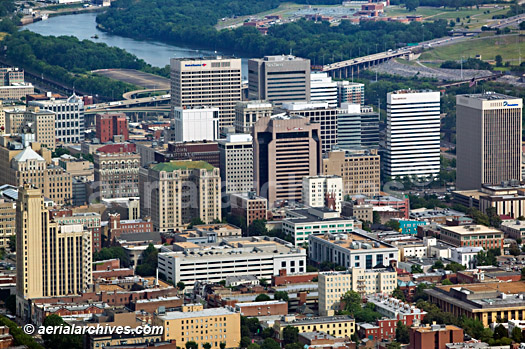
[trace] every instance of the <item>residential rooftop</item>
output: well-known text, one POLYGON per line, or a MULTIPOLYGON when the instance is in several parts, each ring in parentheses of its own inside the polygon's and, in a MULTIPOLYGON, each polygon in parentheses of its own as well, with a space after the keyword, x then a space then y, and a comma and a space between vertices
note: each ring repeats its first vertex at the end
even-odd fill
POLYGON ((339 322, 350 322, 355 321, 353 317, 345 315, 335 316, 313 317, 300 319, 295 319, 295 317, 290 321, 286 321, 287 317, 283 317, 283 320, 280 321, 280 326, 284 326, 291 325, 295 326, 300 325, 304 325, 319 324, 339 322))
POLYGON ((313 237, 321 239, 331 243, 336 244, 342 248, 353 250, 370 250, 387 248, 396 249, 398 248, 391 245, 381 241, 371 238, 364 234, 359 233, 354 231, 355 232, 340 233, 334 234, 314 235, 313 237))

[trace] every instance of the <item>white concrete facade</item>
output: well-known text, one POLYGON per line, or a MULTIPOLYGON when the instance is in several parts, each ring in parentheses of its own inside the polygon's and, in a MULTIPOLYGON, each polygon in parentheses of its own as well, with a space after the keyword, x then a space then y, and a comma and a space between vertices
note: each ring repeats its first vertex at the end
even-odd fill
POLYGON ((219 138, 219 108, 207 107, 183 108, 175 107, 173 111, 173 123, 175 131, 175 142, 186 142, 208 140, 212 141, 219 138))
POLYGON ((334 200, 335 206, 331 208, 340 213, 341 211, 341 203, 343 199, 343 182, 341 177, 328 175, 321 175, 317 176, 313 176, 303 177, 302 188, 302 202, 306 205, 312 207, 323 207, 327 206, 327 198, 334 200))

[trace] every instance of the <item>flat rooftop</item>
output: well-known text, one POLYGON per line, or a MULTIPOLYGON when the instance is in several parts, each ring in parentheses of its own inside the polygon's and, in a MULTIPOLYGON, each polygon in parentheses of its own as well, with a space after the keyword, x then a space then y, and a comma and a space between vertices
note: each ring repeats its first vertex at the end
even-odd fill
POLYGON ((164 315, 157 316, 162 320, 169 320, 186 319, 191 318, 208 317, 221 316, 234 314, 236 313, 224 308, 212 308, 210 309, 204 309, 199 311, 187 312, 168 312, 164 315))
POLYGON ((187 160, 189 161, 173 161, 162 163, 156 164, 150 168, 154 170, 160 172, 162 171, 171 172, 178 170, 204 169, 208 171, 212 171, 215 167, 204 161, 193 161, 187 160))
POLYGON ((480 94, 473 94, 461 95, 461 97, 463 97, 481 100, 485 101, 498 100, 519 99, 518 97, 487 91, 487 92, 480 94))
POLYGON ((306 318, 289 321, 280 321, 280 325, 285 327, 289 325, 295 326, 300 325, 321 324, 325 323, 346 322, 352 322, 356 320, 350 316, 345 316, 334 316, 316 317, 306 318))
POLYGON ((329 234, 321 235, 314 235, 313 238, 318 238, 330 243, 335 244, 343 248, 356 251, 369 250, 385 249, 386 248, 398 250, 397 248, 391 245, 369 237, 363 234, 360 234, 356 232, 350 232, 346 233, 329 234))
POLYGON ((440 217, 459 216, 465 216, 465 213, 449 209, 423 209, 421 210, 411 210, 409 217, 409 218, 414 219, 428 219, 440 217))
POLYGON ((449 231, 460 235, 470 235, 474 234, 493 233, 497 234, 502 233, 500 230, 482 225, 461 225, 459 226, 442 226, 441 229, 445 231, 449 231))

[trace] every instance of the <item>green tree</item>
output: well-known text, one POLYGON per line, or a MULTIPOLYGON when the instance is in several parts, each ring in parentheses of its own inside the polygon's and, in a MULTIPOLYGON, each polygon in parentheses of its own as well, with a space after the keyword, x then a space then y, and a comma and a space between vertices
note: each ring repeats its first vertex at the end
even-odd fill
POLYGON ((263 302, 271 300, 271 298, 266 294, 259 294, 255 299, 256 302, 263 302))
POLYGON ((254 343, 250 343, 247 347, 247 349, 260 349, 260 346, 258 344, 254 343))
POLYGON ((181 281, 179 281, 178 283, 177 281, 176 287, 182 292, 185 288, 185 283, 181 281))
POLYGON ((463 265, 456 262, 450 262, 445 268, 445 270, 449 270, 453 272, 453 273, 457 273, 458 271, 462 271, 466 269, 467 268, 463 265))
POLYGON ((266 338, 263 342, 261 346, 261 349, 281 349, 280 345, 273 339, 271 338, 266 338))
POLYGON ((142 259, 141 264, 136 267, 136 274, 143 276, 155 276, 156 272, 158 260, 158 251, 151 242, 141 255, 142 259))
MULTIPOLYGON (((43 334, 42 337, 44 343, 47 348, 68 349, 79 349, 83 348, 83 343, 81 335, 70 334, 66 335, 62 334, 43 334)), ((65 323, 60 316, 54 314, 46 317, 43 322, 43 326, 48 327, 56 327, 61 326, 66 327, 70 327, 70 325, 65 323)))
POLYGON ((438 260, 433 264, 432 269, 436 270, 443 269, 444 269, 444 265, 442 261, 440 260, 438 260))
POLYGON ((187 341, 185 344, 186 349, 198 349, 198 344, 194 341, 187 341))
POLYGON ((392 293, 392 296, 404 302, 406 299, 404 292, 399 287, 396 287, 392 293))
POLYGON ((499 216, 495 207, 490 207, 486 209, 486 214, 489 220, 489 225, 493 227, 499 228, 501 225, 502 220, 501 219, 499 216))
POLYGON ((379 212, 375 211, 373 213, 373 224, 380 224, 381 222, 381 220, 379 212))
MULTIPOLYGON (((225 349, 226 347, 226 342, 221 342, 220 345, 220 349, 225 349)), ((254 348, 252 349, 256 349, 258 348, 254 348)))
POLYGON ((203 349, 211 349, 212 345, 209 343, 204 343, 203 345, 203 349))
POLYGON ((503 338, 508 337, 508 330, 501 324, 499 324, 499 325, 495 327, 495 329, 493 337, 496 340, 502 339, 503 338))
POLYGON ((259 220, 259 219, 253 221, 248 228, 250 236, 258 236, 265 235, 269 232, 268 231, 266 227, 266 221, 264 220, 259 220))
POLYGON ((24 346, 30 349, 45 349, 38 343, 37 343, 33 337, 23 332, 23 330, 14 322, 10 320, 6 317, 0 315, 0 325, 8 327, 10 335, 12 335, 14 339, 14 346, 24 346))
POLYGON ((395 220, 389 220, 385 225, 389 227, 394 231, 396 231, 396 232, 400 230, 400 225, 399 221, 395 220))
MULTIPOLYGON (((242 336, 240 342, 240 347, 243 348, 247 348, 249 344, 250 346, 251 340, 252 339, 248 336, 242 336)), ((242 328, 241 329, 242 331, 242 328)))
POLYGON ((519 256, 521 253, 521 251, 517 244, 512 243, 509 249, 509 253, 514 256, 519 256))
POLYGON ((502 67, 503 65, 503 59, 501 55, 496 55, 495 59, 496 63, 497 68, 498 67, 502 67))
POLYGON ((410 337, 409 330, 408 326, 404 325, 402 321, 398 321, 396 328, 396 342, 398 342, 404 344, 409 344, 410 340, 410 337))
POLYGON ((188 224, 188 229, 192 229, 194 226, 199 225, 205 224, 200 217, 196 217, 191 220, 189 226, 188 224))
POLYGON ((285 345, 288 344, 296 343, 298 340, 298 335, 299 331, 297 327, 287 326, 283 329, 283 342, 285 345))
POLYGON ((412 300, 414 303, 420 300, 424 301, 428 300, 428 295, 423 291, 428 288, 432 288, 434 286, 429 286, 429 285, 425 283, 421 283, 416 286, 416 289, 412 298, 412 300))
POLYGON ((453 285, 453 284, 450 279, 445 279, 442 281, 442 285, 453 285))
POLYGON ((407 10, 410 11, 415 11, 420 4, 419 0, 406 0, 405 5, 407 10))
POLYGON ((11 252, 16 252, 16 237, 17 236, 13 235, 9 237, 8 244, 9 248, 11 252))
POLYGON ((401 344, 395 341, 393 341, 389 343, 386 347, 388 349, 401 349, 401 344))
POLYGON ((274 336, 274 332, 273 328, 269 327, 265 327, 261 333, 261 337, 264 339, 268 338, 272 338, 274 336))
POLYGON ((519 30, 525 30, 525 21, 521 21, 519 25, 519 30))
POLYGON ((351 313, 355 313, 359 311, 361 308, 362 298, 360 294, 352 290, 347 292, 342 296, 341 301, 344 305, 344 310, 345 310, 351 313))
POLYGON ((124 249, 120 246, 114 246, 112 247, 107 247, 103 248, 99 251, 94 253, 93 256, 94 261, 98 261, 118 258, 122 267, 126 267, 126 268, 130 266, 130 261, 129 257, 124 249))
POLYGON ((522 330, 518 327, 514 327, 511 334, 511 338, 517 343, 521 343, 523 339, 522 330))
POLYGON ((290 344, 286 344, 284 348, 287 349, 304 349, 304 346, 299 343, 288 343, 290 344))
POLYGON ((411 273, 414 274, 419 273, 423 273, 423 270, 421 266, 419 265, 412 265, 411 269, 411 273))
POLYGON ((282 300, 287 302, 289 301, 289 297, 287 292, 283 291, 276 291, 274 294, 274 300, 282 300))

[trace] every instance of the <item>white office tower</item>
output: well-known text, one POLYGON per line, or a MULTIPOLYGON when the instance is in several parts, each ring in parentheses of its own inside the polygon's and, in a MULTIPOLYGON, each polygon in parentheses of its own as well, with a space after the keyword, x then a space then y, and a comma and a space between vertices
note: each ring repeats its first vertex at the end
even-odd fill
POLYGON ((337 82, 332 81, 332 79, 327 73, 321 72, 312 72, 310 76, 310 97, 312 102, 328 102, 329 107, 333 108, 337 107, 338 103, 338 95, 337 82))
POLYGON ((38 106, 42 110, 48 110, 55 113, 55 131, 56 141, 57 141, 63 144, 78 144, 84 140, 84 103, 82 98, 77 96, 74 94, 66 99, 56 99, 48 92, 45 98, 28 102, 28 105, 33 106, 38 106))
POLYGON ((175 107, 173 110, 173 117, 172 124, 175 135, 174 140, 177 142, 183 142, 209 140, 214 140, 219 138, 219 108, 209 107, 201 107, 185 108, 175 107))
POLYGON ((302 188, 302 202, 306 205, 312 207, 326 207, 336 211, 341 212, 341 203, 343 199, 343 184, 342 177, 331 175, 319 175, 317 176, 311 176, 303 177, 302 188))
POLYGON ((431 91, 399 90, 387 94, 387 126, 386 149, 384 156, 385 174, 391 178, 410 176, 425 177, 438 175, 440 167, 440 93, 431 91))
POLYGON ((234 193, 251 192, 254 188, 253 177, 253 147, 252 136, 249 134, 229 134, 226 139, 221 139, 218 143, 220 158, 220 175, 225 187, 223 189, 226 194, 234 193))

